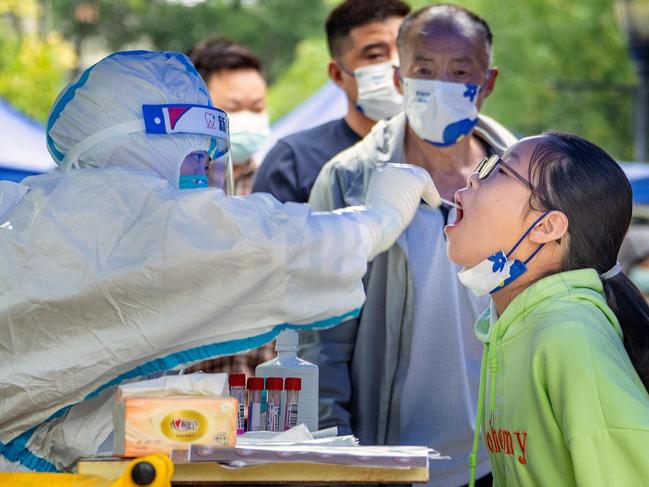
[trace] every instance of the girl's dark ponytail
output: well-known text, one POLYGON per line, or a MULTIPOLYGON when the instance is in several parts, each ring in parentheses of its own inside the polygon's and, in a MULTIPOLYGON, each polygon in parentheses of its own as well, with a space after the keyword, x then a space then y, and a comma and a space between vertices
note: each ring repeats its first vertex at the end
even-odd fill
POLYGON ((649 390, 649 308, 642 294, 625 274, 620 273, 615 276, 607 279, 603 279, 605 293, 609 307, 614 311, 622 329, 625 348, 646 389, 649 390))
MULTIPOLYGON (((535 186, 530 202, 533 208, 544 211, 557 210, 567 215, 569 222, 568 237, 568 251, 561 270, 566 271, 585 268, 595 268, 600 275, 607 272, 615 265, 621 245, 630 224, 632 212, 632 193, 630 183, 619 165, 603 150, 594 144, 575 135, 562 133, 548 133, 536 147, 531 158, 529 178, 535 186)), ((617 317, 623 333, 624 346, 645 387, 649 392, 649 306, 640 292, 625 274, 620 273, 602 280, 607 302, 617 317)))

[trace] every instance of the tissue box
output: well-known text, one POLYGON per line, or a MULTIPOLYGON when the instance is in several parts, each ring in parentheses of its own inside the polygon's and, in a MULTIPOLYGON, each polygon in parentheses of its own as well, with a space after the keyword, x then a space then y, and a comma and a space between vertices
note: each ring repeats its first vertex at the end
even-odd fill
POLYGON ((135 457, 158 453, 169 454, 172 449, 188 449, 191 443, 224 447, 234 447, 236 443, 236 432, 238 401, 233 398, 202 396, 177 396, 173 397, 125 397, 115 402, 113 418, 114 422, 114 455, 126 457, 135 457))

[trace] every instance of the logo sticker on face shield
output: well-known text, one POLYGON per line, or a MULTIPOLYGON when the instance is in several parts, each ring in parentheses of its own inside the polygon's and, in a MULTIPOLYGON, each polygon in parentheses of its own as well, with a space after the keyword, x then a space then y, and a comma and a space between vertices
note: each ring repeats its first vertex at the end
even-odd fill
POLYGON ((214 107, 198 105, 171 104, 167 105, 143 105, 142 110, 145 126, 145 133, 150 134, 159 134, 163 135, 176 134, 190 134, 211 136, 217 140, 217 151, 215 158, 227 152, 229 135, 227 114, 223 111, 214 107))

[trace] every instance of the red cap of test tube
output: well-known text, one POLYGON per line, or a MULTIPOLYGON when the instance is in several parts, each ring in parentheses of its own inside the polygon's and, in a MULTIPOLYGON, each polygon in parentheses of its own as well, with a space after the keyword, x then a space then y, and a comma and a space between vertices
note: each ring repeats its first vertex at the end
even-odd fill
POLYGON ((266 379, 266 389, 269 390, 283 390, 283 382, 284 382, 282 378, 273 377, 269 377, 267 378, 266 379))
POLYGON ((264 390, 264 379, 260 377, 251 377, 247 379, 247 389, 250 390, 264 390))
POLYGON ((298 378, 290 377, 285 379, 285 389, 288 390, 293 390, 300 391, 301 389, 301 378, 298 378))
POLYGON ((230 374, 228 378, 228 383, 230 387, 245 387, 245 382, 246 382, 244 373, 236 373, 234 374, 230 374))

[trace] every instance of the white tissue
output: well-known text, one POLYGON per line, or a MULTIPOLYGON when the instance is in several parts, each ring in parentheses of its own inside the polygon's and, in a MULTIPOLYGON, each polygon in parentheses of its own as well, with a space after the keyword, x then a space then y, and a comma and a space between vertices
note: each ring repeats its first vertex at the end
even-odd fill
POLYGON ((190 395, 195 395, 229 397, 228 378, 227 374, 217 374, 195 373, 184 375, 174 375, 164 376, 150 380, 136 382, 119 386, 117 394, 117 399, 122 399, 126 397, 164 397, 190 395))

